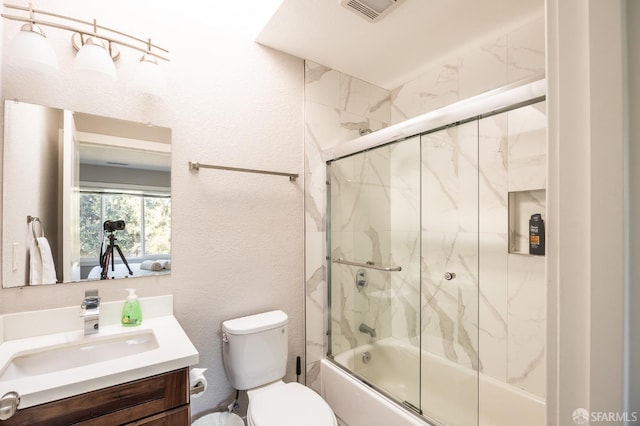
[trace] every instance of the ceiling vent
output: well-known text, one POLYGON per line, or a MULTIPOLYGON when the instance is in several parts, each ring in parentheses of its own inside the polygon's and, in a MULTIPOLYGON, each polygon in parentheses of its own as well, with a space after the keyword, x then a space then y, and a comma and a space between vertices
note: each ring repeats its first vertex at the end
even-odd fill
POLYGON ((377 22, 396 8, 396 7, 405 0, 340 0, 341 5, 345 7, 364 19, 370 22, 377 22))

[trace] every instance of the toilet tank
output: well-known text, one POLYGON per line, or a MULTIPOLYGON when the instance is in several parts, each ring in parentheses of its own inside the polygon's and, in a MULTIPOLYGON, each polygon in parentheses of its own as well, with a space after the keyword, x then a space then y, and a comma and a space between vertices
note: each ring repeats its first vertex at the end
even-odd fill
POLYGON ((288 332, 287 328, 288 317, 284 312, 277 310, 224 321, 222 325, 223 339, 223 361, 227 377, 234 388, 240 390, 251 389, 280 379, 285 376, 288 353, 288 332))

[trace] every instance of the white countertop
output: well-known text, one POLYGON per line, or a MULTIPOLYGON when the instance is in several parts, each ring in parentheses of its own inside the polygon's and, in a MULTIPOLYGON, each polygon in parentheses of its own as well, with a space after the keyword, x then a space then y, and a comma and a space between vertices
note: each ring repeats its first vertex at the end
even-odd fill
POLYGON ((27 353, 43 348, 80 343, 85 343, 129 333, 135 334, 149 330, 153 331, 159 347, 141 353, 44 374, 9 379, 0 381, 0 395, 13 390, 21 396, 20 409, 147 377, 198 364, 199 354, 174 316, 172 295, 150 298, 140 298, 143 315, 142 325, 135 327, 124 327, 120 325, 120 314, 124 301, 101 303, 100 332, 94 335, 84 336, 82 319, 76 320, 79 315, 79 306, 66 308, 5 315, 0 318, 0 338, 4 339, 0 345, 0 374, 16 355, 27 353))

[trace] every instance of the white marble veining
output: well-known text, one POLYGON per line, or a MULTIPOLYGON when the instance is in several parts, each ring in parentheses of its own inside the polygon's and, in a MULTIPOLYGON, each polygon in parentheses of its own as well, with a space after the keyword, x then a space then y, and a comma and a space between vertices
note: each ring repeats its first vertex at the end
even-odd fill
POLYGON ((504 86, 508 83, 507 72, 507 36, 501 36, 492 41, 472 50, 463 56, 459 63, 459 95, 462 99, 473 96, 492 89, 492 88, 504 86), (482 78, 478 78, 478 70, 483 69, 482 78))
POLYGON ((545 363, 544 359, 545 341, 546 296, 545 285, 545 261, 543 256, 526 256, 511 254, 508 260, 509 264, 508 273, 508 319, 509 335, 507 374, 507 382, 515 385, 536 395, 545 397, 545 363))
POLYGON ((435 62, 432 68, 391 91, 391 123, 394 124, 484 92, 536 76, 545 76, 544 18, 540 16, 492 40, 486 41, 457 55, 435 62))
POLYGON ((544 22, 544 16, 540 17, 507 34, 507 49, 508 64, 507 73, 509 82, 513 82, 521 80, 531 76, 540 75, 544 74, 545 61, 544 57, 545 53, 544 22))
POLYGON ((546 188, 546 103, 538 103, 508 113, 508 165, 509 170, 508 191, 519 191, 546 188))
POLYGON ((338 109, 340 106, 340 83, 341 73, 319 64, 309 61, 305 61, 305 100, 338 109))

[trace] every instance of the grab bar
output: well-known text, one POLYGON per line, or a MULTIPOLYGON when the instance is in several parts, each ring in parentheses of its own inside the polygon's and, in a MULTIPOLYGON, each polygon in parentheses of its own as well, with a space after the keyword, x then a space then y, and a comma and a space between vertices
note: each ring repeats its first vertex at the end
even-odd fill
POLYGON ((354 262, 345 260, 342 258, 333 258, 331 262, 336 263, 343 264, 347 265, 373 269, 383 271, 394 272, 403 270, 401 266, 389 267, 377 266, 371 261, 367 261, 366 263, 354 262))

